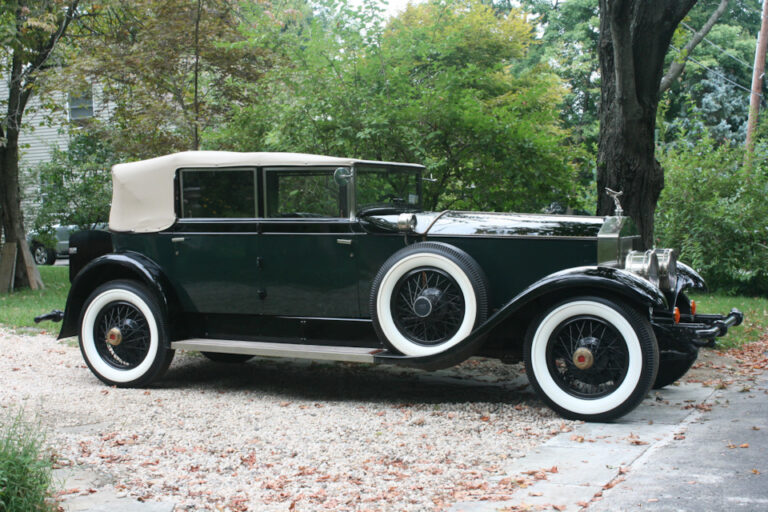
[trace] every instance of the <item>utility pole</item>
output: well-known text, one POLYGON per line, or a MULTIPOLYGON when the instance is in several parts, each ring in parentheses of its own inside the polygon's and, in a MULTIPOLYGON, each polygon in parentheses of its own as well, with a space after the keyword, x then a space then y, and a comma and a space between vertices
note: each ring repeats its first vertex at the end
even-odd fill
POLYGON ((754 132, 757 125, 760 103, 762 96, 762 88, 766 57, 766 48, 768 41, 768 0, 763 0, 761 29, 758 38, 756 48, 750 99, 750 105, 747 129, 746 141, 747 157, 750 158, 754 148, 754 132))

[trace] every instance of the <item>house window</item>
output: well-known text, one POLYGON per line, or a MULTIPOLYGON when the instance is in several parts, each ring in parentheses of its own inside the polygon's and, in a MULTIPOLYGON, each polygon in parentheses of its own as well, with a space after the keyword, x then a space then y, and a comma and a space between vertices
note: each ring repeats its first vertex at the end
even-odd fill
POLYGON ((68 98, 68 113, 70 122, 92 118, 94 114, 93 111, 93 103, 92 92, 90 88, 89 89, 74 93, 69 93, 68 98))

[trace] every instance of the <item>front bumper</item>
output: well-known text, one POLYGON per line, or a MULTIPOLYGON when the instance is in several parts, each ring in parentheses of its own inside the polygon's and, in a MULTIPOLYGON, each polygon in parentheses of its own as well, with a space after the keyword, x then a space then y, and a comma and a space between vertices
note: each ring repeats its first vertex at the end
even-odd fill
POLYGON ((680 323, 675 323, 673 316, 669 312, 653 313, 651 323, 658 338, 664 338, 668 344, 682 345, 690 347, 715 347, 716 338, 724 336, 727 332, 729 327, 737 326, 743 322, 743 314, 735 308, 727 315, 681 314, 680 323))

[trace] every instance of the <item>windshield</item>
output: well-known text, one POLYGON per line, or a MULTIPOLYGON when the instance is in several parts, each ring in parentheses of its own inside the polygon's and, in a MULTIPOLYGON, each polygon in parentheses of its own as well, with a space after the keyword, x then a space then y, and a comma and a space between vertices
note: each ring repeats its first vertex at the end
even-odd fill
POLYGON ((369 210, 378 209, 398 211, 418 211, 421 207, 421 169, 417 168, 360 164, 355 167, 355 184, 356 212, 360 213, 369 210))

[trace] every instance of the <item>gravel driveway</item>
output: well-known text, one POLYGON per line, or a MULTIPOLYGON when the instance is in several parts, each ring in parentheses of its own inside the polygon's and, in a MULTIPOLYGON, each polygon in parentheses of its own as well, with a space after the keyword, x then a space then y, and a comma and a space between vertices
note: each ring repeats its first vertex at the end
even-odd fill
POLYGON ((48 440, 61 466, 82 466, 109 474, 117 494, 145 500, 174 502, 177 510, 431 510, 472 498, 505 499, 514 491, 514 482, 498 478, 505 463, 570 426, 531 395, 520 366, 473 359, 456 368, 433 373, 384 367, 259 359, 240 365, 215 364, 198 355, 178 352, 166 377, 152 389, 117 389, 105 386, 89 372, 72 341, 58 342, 48 334, 22 336, 0 328, 0 404, 7 412, 21 406, 29 417, 37 416, 48 432, 48 440))

